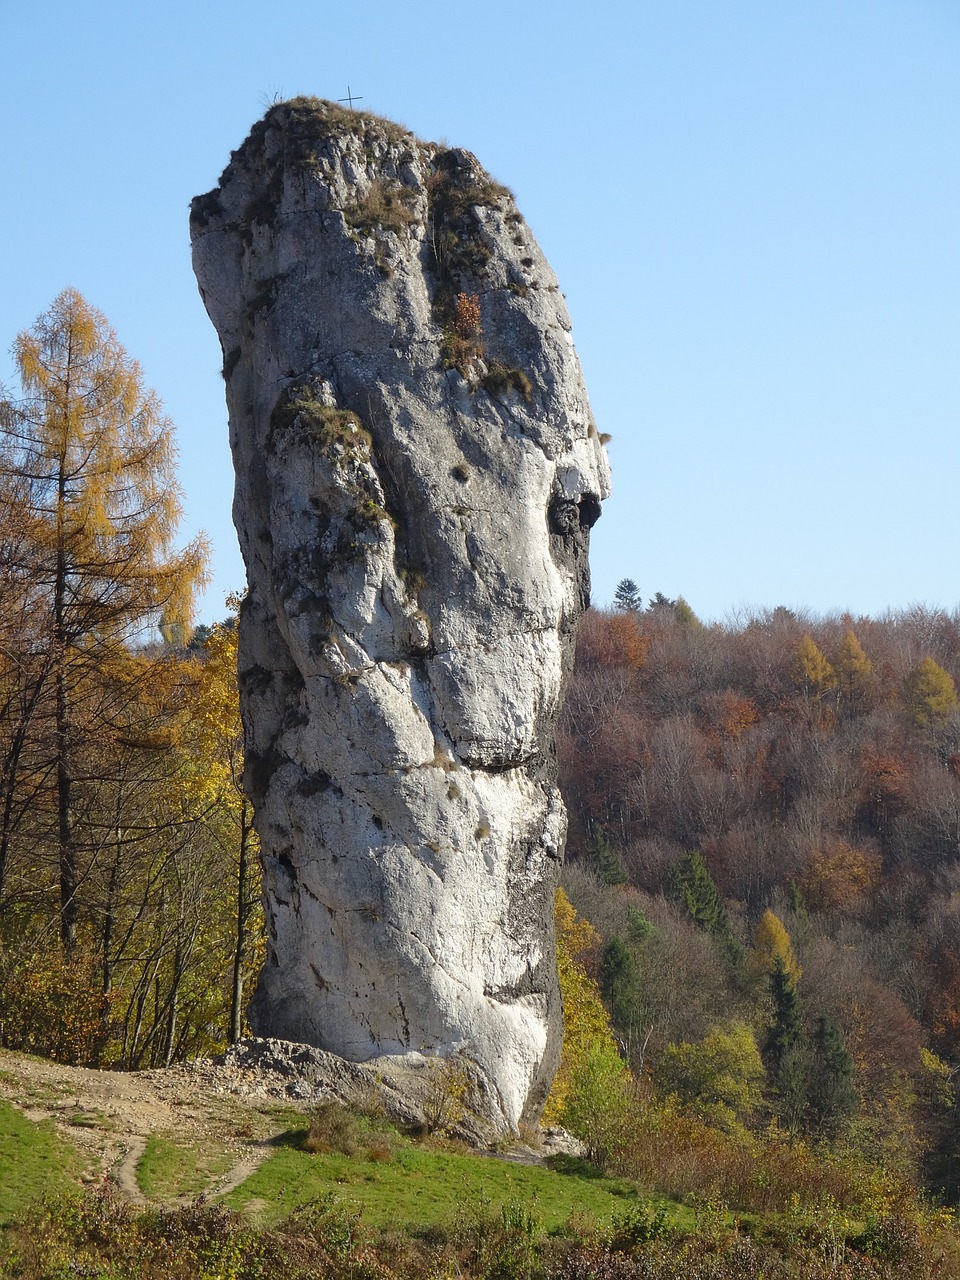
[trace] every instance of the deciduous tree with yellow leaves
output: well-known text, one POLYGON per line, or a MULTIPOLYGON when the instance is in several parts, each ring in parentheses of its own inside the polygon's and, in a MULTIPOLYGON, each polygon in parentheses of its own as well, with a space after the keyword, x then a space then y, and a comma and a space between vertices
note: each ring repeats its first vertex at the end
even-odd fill
POLYGON ((749 958, 749 967, 756 976, 766 980, 774 969, 778 960, 782 963, 785 974, 795 986, 801 975, 801 969, 795 958, 790 937, 783 923, 773 911, 768 909, 764 913, 757 925, 749 958))
POLYGON ((618 1101, 624 1101, 629 1075, 617 1049, 609 1015, 603 1004, 598 984, 589 974, 583 960, 601 941, 593 925, 578 917, 564 890, 558 888, 555 901, 555 919, 559 978, 564 1009, 564 1034, 561 1061, 543 1116, 546 1123, 562 1123, 585 1142, 597 1157, 612 1140, 617 1123, 618 1101))
POLYGON ((848 711, 859 711, 865 709, 869 702, 874 682, 872 662, 864 650, 852 628, 847 628, 834 667, 837 684, 837 690, 841 705, 848 711))
POLYGON ((835 671, 814 640, 809 634, 805 634, 798 643, 793 659, 793 675, 796 686, 807 698, 815 699, 836 688, 837 681, 835 671))

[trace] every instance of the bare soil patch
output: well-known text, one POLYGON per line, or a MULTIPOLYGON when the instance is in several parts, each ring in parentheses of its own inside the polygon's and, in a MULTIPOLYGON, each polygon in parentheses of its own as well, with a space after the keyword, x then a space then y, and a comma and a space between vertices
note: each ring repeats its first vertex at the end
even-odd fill
POLYGON ((59 1131, 86 1156, 86 1180, 109 1175, 131 1200, 144 1200, 136 1171, 150 1135, 230 1154, 229 1172, 204 1189, 209 1196, 227 1193, 252 1174, 269 1151, 268 1140, 291 1124, 290 1108, 281 1097, 259 1089, 234 1068, 205 1061, 134 1073, 71 1067, 34 1057, 0 1051, 0 1096, 18 1108, 31 1120, 53 1119, 59 1131))

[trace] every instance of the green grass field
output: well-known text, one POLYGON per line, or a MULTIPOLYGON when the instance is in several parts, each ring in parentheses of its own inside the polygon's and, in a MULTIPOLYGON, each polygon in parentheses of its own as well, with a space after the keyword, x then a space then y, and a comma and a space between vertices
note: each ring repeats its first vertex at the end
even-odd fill
MULTIPOLYGON (((567 1162, 576 1171, 565 1173, 497 1158, 446 1151, 404 1142, 387 1158, 371 1158, 366 1154, 313 1154, 302 1149, 303 1131, 291 1131, 278 1141, 277 1148, 267 1161, 223 1202, 233 1209, 253 1211, 261 1225, 273 1225, 299 1206, 334 1192, 341 1206, 362 1211, 364 1221, 375 1227, 421 1228, 452 1223, 460 1210, 482 1207, 495 1211, 520 1201, 533 1210, 547 1231, 557 1230, 570 1221, 605 1223, 639 1201, 638 1190, 626 1181, 597 1177, 581 1162, 567 1162)), ((670 1220, 679 1226, 693 1220, 688 1208, 664 1200, 670 1220)))
MULTIPOLYGON (((273 1226, 302 1205, 333 1195, 344 1210, 360 1212, 369 1226, 418 1230, 451 1225, 463 1211, 493 1211, 523 1203, 550 1232, 572 1223, 584 1227, 606 1224, 639 1204, 663 1205, 672 1225, 690 1227, 694 1216, 686 1206, 643 1193, 627 1181, 600 1177, 582 1161, 557 1158, 557 1168, 528 1165, 505 1159, 474 1154, 450 1144, 414 1141, 390 1127, 359 1117, 360 1147, 353 1154, 313 1153, 304 1149, 304 1118, 288 1110, 271 1118, 287 1126, 272 1139, 272 1151, 257 1171, 224 1199, 223 1204, 250 1215, 260 1226, 273 1226)), ((42 1198, 80 1189, 84 1162, 75 1147, 47 1120, 35 1124, 6 1102, 0 1102, 0 1225, 42 1198)), ((144 1195, 155 1203, 169 1203, 212 1191, 237 1158, 237 1150, 211 1138, 191 1140, 152 1134, 137 1168, 137 1181, 144 1195)))
POLYGON ((0 1100, 0 1223, 6 1222, 15 1214, 40 1198, 78 1187, 82 1164, 78 1151, 58 1134, 52 1121, 32 1122, 9 1103, 0 1100))
POLYGON ((143 1155, 137 1165, 137 1182, 144 1195, 149 1199, 163 1202, 207 1192, 230 1168, 235 1157, 217 1144, 210 1142, 185 1142, 150 1134, 143 1155))

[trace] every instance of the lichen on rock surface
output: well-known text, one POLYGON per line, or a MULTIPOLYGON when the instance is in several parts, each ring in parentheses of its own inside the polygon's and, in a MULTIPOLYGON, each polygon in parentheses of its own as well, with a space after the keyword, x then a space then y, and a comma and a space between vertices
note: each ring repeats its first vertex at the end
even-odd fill
POLYGON ((551 909, 564 844, 565 814, 555 783, 554 726, 572 657, 576 623, 588 601, 587 536, 608 491, 607 461, 591 415, 558 284, 509 194, 465 151, 422 142, 392 123, 310 98, 272 106, 234 155, 215 190, 193 201, 191 227, 200 292, 221 339, 236 476, 235 519, 249 579, 240 622, 240 687, 247 742, 247 776, 264 857, 269 952, 249 1014, 257 1034, 308 1043, 356 1061, 409 1053, 467 1058, 488 1092, 488 1110, 505 1129, 539 1113, 556 1065, 562 1032, 551 909))

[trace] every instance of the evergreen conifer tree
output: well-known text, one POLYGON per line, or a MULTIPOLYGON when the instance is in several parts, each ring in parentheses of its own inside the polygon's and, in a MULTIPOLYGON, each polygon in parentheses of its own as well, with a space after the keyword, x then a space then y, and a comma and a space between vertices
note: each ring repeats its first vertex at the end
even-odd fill
POLYGON ((586 852, 594 864, 597 875, 606 884, 614 886, 627 883, 628 877, 620 855, 610 844, 603 830, 599 827, 593 829, 586 845, 586 852))
POLYGON ((614 592, 614 604, 616 608, 624 612, 633 613, 639 612, 642 608, 642 599, 639 587, 632 578, 627 577, 620 580, 614 592))
POLYGON ((804 1031, 802 1013, 795 980, 789 973, 782 957, 776 956, 770 976, 770 992, 773 1004, 773 1018, 763 1049, 763 1056, 776 1111, 792 1131, 802 1128, 805 1119, 810 1071, 809 1052, 804 1031))
POLYGON ((628 922, 628 933, 632 943, 642 946, 654 932, 654 927, 639 908, 629 903, 627 908, 628 922))
POLYGON ((831 1017, 820 1016, 812 1039, 808 1095, 808 1106, 811 1126, 827 1136, 835 1136, 845 1120, 853 1113, 857 1105, 857 1095, 854 1083, 854 1063, 845 1046, 840 1028, 831 1017))
POLYGON ((601 958, 598 974, 599 986, 615 1025, 625 1038, 628 1045, 643 1019, 644 1003, 639 968, 631 949, 618 937, 614 937, 607 943, 601 958))
POLYGON ((679 862, 674 864, 670 871, 670 883, 674 893, 695 923, 713 933, 728 927, 727 917, 719 894, 701 853, 697 851, 690 851, 679 862))
POLYGON ((691 919, 715 938, 732 968, 739 969, 743 961, 743 949, 733 933, 722 900, 701 853, 697 851, 691 851, 671 867, 669 874, 669 885, 678 902, 685 908, 691 919))

